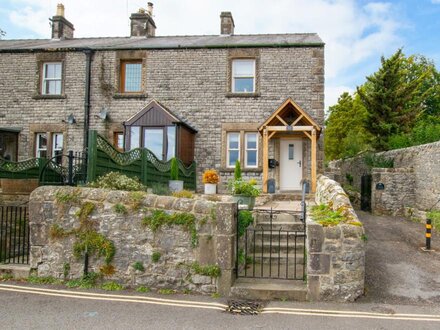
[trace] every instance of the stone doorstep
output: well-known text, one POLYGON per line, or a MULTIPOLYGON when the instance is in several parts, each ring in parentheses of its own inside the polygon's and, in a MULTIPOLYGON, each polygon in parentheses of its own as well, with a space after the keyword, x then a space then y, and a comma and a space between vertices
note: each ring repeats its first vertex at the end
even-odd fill
POLYGON ((297 301, 307 301, 307 284, 300 280, 288 280, 266 279, 260 279, 238 278, 231 288, 231 296, 235 298, 250 300, 262 300, 285 299, 297 301))
POLYGON ((16 278, 26 278, 29 276, 30 270, 30 266, 28 265, 14 264, 0 264, 0 274, 10 274, 14 276, 16 278))

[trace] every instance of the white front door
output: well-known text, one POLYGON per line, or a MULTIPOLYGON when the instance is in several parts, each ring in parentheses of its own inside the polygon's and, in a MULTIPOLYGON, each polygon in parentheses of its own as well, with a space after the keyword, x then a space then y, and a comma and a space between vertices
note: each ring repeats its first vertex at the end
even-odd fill
POLYGON ((298 139, 280 139, 280 190, 301 190, 302 171, 303 161, 302 152, 303 148, 302 144, 302 140, 298 139))

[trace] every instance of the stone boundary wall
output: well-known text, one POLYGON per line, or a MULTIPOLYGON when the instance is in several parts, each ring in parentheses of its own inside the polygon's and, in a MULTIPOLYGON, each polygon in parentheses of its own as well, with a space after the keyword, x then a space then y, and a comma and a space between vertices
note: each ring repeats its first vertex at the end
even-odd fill
MULTIPOLYGON (((73 253, 74 235, 58 238, 51 238, 50 231, 55 224, 67 231, 79 227, 80 221, 76 214, 87 201, 96 205, 89 218, 94 224, 98 233, 102 234, 114 243, 116 251, 112 264, 115 268, 115 273, 105 278, 133 287, 142 285, 154 288, 165 288, 205 293, 218 292, 223 295, 228 295, 233 280, 235 231, 236 232, 235 203, 218 203, 207 201, 145 194, 140 201, 139 208, 133 207, 133 195, 129 192, 87 188, 59 187, 46 186, 37 188, 30 196, 30 242, 31 246, 30 265, 36 272, 38 276, 51 276, 70 279, 83 277, 84 257, 78 260, 73 253), (188 212, 195 215, 198 240, 198 246, 194 248, 191 244, 191 234, 180 225, 163 226, 155 232, 141 224, 143 218, 157 209, 162 210, 169 214, 181 212, 188 212), (204 265, 218 265, 221 270, 221 276, 217 278, 198 274, 191 266, 194 262, 204 265), (78 201, 60 202, 60 195, 77 195, 78 201), (115 204, 126 205, 127 213, 123 214, 115 212, 115 204), (134 262, 141 262, 146 271, 135 270, 133 266, 134 262), (154 252, 161 254, 157 263, 151 259, 154 252), (66 264, 69 269, 66 275, 66 264)), ((104 263, 103 258, 89 257, 89 271, 98 272, 104 263)))
POLYGON ((372 168, 372 194, 371 205, 372 213, 378 215, 388 215, 399 216, 405 214, 405 206, 412 204, 415 199, 414 189, 415 185, 415 176, 412 168, 372 168), (380 183, 384 185, 384 189, 382 190, 376 189, 376 185, 380 183))
MULTIPOLYGON (((340 223, 336 226, 324 227, 313 220, 309 210, 307 217, 307 249, 308 253, 307 264, 307 279, 309 299, 313 301, 353 301, 364 293, 365 261, 365 253, 364 230, 363 226, 340 223)), ((348 197, 338 183, 320 174, 317 182, 316 203, 331 205, 332 209, 341 211, 353 221, 359 221, 351 205, 348 197)))
MULTIPOLYGON (((440 203, 436 203, 440 200, 440 141, 433 143, 383 152, 377 154, 394 159, 394 168, 400 168, 407 172, 407 183, 403 185, 398 185, 394 187, 390 187, 394 194, 405 194, 406 187, 413 183, 414 191, 411 199, 405 198, 405 205, 394 205, 389 210, 389 214, 393 214, 395 210, 410 207, 414 212, 430 210, 434 205, 434 209, 440 210, 440 203), (411 169, 413 174, 409 174, 411 169), (403 187, 402 191, 398 190, 403 187)), ((364 155, 348 159, 329 162, 329 175, 342 184, 347 183, 346 176, 347 172, 353 176, 353 186, 360 191, 360 178, 362 174, 371 173, 371 169, 368 168, 364 161, 364 155)), ((371 191, 375 194, 375 185, 371 191)), ((373 200, 377 199, 374 196, 373 200)))

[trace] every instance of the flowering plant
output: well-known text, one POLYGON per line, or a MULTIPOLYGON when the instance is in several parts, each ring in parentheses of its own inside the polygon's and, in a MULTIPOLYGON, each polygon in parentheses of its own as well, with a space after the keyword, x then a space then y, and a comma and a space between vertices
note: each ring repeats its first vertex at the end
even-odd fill
POLYGON ((218 184, 219 182, 219 176, 216 170, 214 169, 209 169, 204 171, 202 179, 203 183, 218 184))

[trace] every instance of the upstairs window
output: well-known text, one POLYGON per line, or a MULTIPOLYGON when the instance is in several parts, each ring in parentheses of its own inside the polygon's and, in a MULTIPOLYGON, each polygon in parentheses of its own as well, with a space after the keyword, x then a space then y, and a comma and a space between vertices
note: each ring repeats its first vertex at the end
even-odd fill
POLYGON ((120 93, 138 93, 142 91, 142 60, 122 60, 120 68, 121 72, 120 73, 120 93))
POLYGON ((48 63, 43 63, 42 87, 41 95, 61 95, 62 91, 62 62, 50 62, 48 63))
POLYGON ((232 93, 255 93, 255 59, 236 59, 232 61, 232 93))

